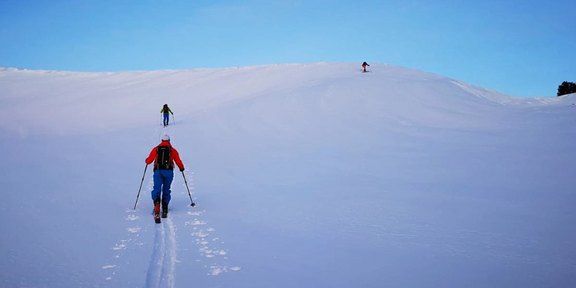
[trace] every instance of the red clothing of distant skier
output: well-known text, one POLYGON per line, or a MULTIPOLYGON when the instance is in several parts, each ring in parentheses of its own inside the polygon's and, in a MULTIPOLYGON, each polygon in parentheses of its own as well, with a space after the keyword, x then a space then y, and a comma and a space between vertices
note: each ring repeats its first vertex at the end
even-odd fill
POLYGON ((363 62, 362 66, 363 68, 363 72, 367 72, 367 68, 365 67, 370 66, 367 62, 363 62))
MULTIPOLYGON (((184 169, 184 165, 180 158, 178 151, 173 147, 171 146, 170 141, 166 141, 164 140, 157 146, 167 146, 171 147, 171 154, 170 160, 172 163, 176 163, 177 166, 182 170, 184 169)), ((145 160, 146 164, 152 164, 150 163, 156 162, 155 161, 157 157, 157 147, 154 147, 150 153, 147 159, 145 160)))

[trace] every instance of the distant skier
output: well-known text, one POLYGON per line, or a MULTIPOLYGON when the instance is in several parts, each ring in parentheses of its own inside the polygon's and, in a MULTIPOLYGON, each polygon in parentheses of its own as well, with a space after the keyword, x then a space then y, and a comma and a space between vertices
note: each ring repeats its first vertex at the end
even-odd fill
POLYGON ((168 126, 169 124, 169 117, 171 113, 173 116, 173 113, 169 107, 168 108, 168 104, 164 104, 163 108, 161 109, 161 113, 163 113, 163 123, 164 127, 168 126))
POLYGON ((367 62, 363 62, 362 66, 363 70, 363 72, 367 72, 367 67, 370 66, 367 62))
POLYGON ((184 171, 184 165, 180 158, 178 151, 171 145, 169 135, 163 135, 160 144, 152 149, 145 161, 147 165, 148 165, 154 162, 154 172, 153 176, 154 184, 151 194, 154 204, 154 211, 156 222, 160 223, 160 204, 162 207, 162 218, 167 218, 168 207, 171 197, 171 192, 170 188, 174 175, 173 171, 175 163, 181 171, 184 171))

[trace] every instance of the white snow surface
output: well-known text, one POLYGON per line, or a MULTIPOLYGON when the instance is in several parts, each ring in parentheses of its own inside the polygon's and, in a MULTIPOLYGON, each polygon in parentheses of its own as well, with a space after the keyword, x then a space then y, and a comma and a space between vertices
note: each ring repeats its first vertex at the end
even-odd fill
POLYGON ((0 147, 3 155, 0 176, 2 187, 0 256, 0 287, 315 287, 576 287, 576 188, 576 95, 548 98, 514 98, 441 76, 390 65, 374 64, 367 74, 353 63, 315 63, 214 69, 89 73, 0 69, 0 147), (192 208, 182 173, 176 170, 169 218, 156 225, 151 214, 152 169, 147 169, 137 208, 133 209, 145 166, 144 159, 166 132, 186 165, 185 175, 196 206, 192 208), (167 103, 175 113, 170 126, 162 128, 160 108, 167 103))

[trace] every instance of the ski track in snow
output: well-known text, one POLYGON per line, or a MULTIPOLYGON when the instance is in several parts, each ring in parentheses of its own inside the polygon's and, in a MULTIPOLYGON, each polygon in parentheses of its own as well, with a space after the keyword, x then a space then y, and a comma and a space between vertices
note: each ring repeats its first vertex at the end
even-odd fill
POLYGON ((160 225, 156 225, 155 234, 155 240, 152 255, 147 274, 145 287, 153 288, 154 287, 174 287, 176 261, 177 261, 175 225, 171 218, 165 218, 160 225))
MULTIPOLYGON (((154 224, 154 239, 151 256, 146 275, 145 287, 175 287, 175 274, 178 261, 177 223, 183 223, 187 233, 191 236, 198 250, 198 258, 194 261, 203 265, 207 276, 219 276, 224 273, 241 271, 241 267, 228 265, 228 251, 223 247, 224 243, 216 234, 216 229, 210 227, 203 215, 207 212, 204 210, 193 210, 181 216, 176 213, 170 214, 168 218, 163 218, 161 224, 156 224, 150 219, 150 223, 154 224), (180 220, 179 217, 186 217, 180 220)), ((138 210, 127 209, 125 217, 127 236, 115 243, 111 249, 116 252, 112 262, 102 265, 101 269, 107 272, 106 282, 113 280, 121 266, 120 261, 125 251, 130 248, 139 248, 143 246, 143 240, 140 234, 147 234, 141 225, 146 225, 147 221, 140 216, 138 210)), ((186 172, 190 187, 190 192, 194 191, 194 181, 193 172, 186 172)), ((188 197, 184 183, 182 183, 183 188, 180 197, 188 197)), ((154 182, 150 180, 147 184, 147 191, 151 190, 154 182)))

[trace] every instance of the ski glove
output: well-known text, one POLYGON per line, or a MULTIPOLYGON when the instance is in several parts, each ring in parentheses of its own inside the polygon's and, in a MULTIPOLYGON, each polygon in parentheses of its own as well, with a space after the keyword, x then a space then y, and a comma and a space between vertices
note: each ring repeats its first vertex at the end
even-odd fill
POLYGON ((183 168, 181 168, 180 171, 182 172, 186 169, 183 168))

